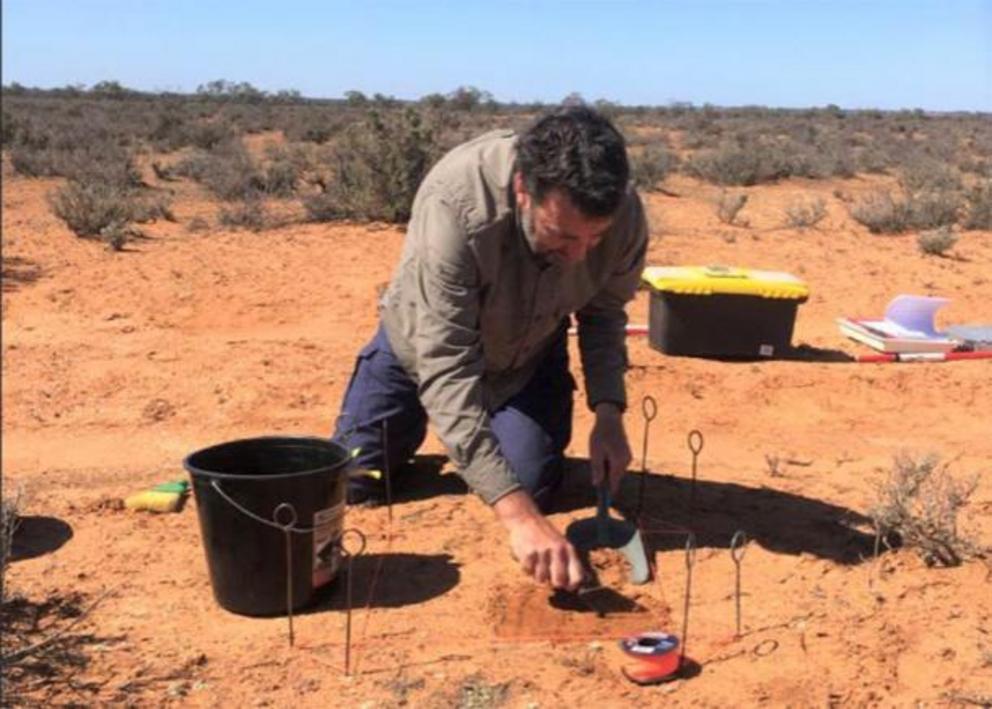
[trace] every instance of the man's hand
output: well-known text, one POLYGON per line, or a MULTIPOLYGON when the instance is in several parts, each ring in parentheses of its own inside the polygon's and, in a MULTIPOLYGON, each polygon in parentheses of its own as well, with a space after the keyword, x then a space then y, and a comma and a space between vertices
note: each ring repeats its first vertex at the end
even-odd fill
POLYGON ((623 424, 622 412, 617 405, 607 402, 602 402, 596 405, 596 420, 590 435, 589 448, 593 485, 599 485, 607 471, 609 472, 609 486, 612 494, 616 494, 621 480, 631 462, 632 456, 623 424))
POLYGON ((553 587, 572 591, 576 590, 584 579, 584 573, 581 562, 574 548, 554 526, 540 513, 529 494, 523 490, 517 490, 499 499, 494 505, 494 509, 509 531, 511 551, 525 572, 540 583, 550 583, 553 587))

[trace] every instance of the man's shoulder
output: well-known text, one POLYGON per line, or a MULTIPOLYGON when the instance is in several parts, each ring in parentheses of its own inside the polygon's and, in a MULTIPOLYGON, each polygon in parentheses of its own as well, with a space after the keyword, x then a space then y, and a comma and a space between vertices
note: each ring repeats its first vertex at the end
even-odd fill
POLYGON ((488 132, 453 148, 430 170, 419 191, 432 195, 442 200, 456 210, 468 228, 478 228, 501 217, 509 207, 509 191, 515 159, 517 134, 511 130, 503 129, 488 132))

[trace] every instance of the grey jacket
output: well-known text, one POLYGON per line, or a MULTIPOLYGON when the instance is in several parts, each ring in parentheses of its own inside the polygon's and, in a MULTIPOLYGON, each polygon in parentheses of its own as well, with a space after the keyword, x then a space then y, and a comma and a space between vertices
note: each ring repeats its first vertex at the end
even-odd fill
POLYGON ((625 305, 634 295, 643 269, 648 230, 639 196, 630 188, 608 233, 581 263, 573 265, 549 264, 535 254, 519 220, 512 188, 516 135, 510 131, 494 131, 453 149, 428 173, 416 195, 400 263, 381 301, 381 320, 397 358, 418 385, 420 398, 436 431, 467 483, 489 504, 520 487, 491 430, 489 415, 525 386, 564 318, 576 313, 580 351, 590 408, 605 400, 625 406, 625 305))

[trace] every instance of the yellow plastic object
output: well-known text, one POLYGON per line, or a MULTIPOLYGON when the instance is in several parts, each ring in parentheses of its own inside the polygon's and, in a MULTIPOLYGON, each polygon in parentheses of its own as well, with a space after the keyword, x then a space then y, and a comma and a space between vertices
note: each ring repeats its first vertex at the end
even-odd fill
POLYGON ((720 266, 685 266, 681 267, 648 267, 643 270, 642 280, 656 290, 677 294, 702 296, 720 294, 755 296, 765 298, 804 301, 809 298, 809 287, 802 281, 789 273, 720 266))
POLYGON ((171 512, 178 512, 182 507, 188 492, 188 484, 185 480, 175 482, 165 483, 148 490, 131 495, 125 499, 124 504, 127 509, 135 511, 146 511, 166 513, 171 512))

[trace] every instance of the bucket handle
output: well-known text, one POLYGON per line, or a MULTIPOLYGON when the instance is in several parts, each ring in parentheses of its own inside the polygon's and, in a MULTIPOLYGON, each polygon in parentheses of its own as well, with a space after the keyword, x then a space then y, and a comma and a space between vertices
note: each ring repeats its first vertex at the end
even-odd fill
POLYGON ((274 518, 278 519, 280 510, 291 510, 292 517, 289 524, 282 524, 259 516, 236 501, 223 490, 217 480, 210 480, 211 486, 227 503, 246 516, 260 523, 281 531, 299 534, 311 534, 316 531, 316 527, 299 527, 295 525, 297 521, 295 511, 285 503, 278 505, 273 514, 274 518))

